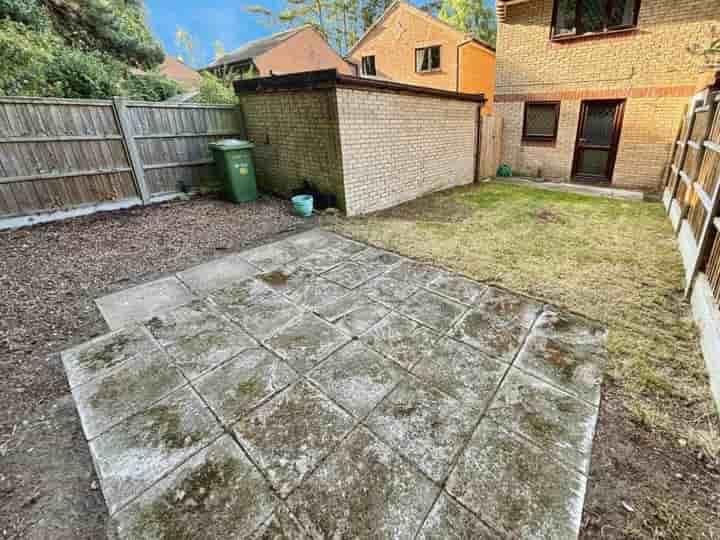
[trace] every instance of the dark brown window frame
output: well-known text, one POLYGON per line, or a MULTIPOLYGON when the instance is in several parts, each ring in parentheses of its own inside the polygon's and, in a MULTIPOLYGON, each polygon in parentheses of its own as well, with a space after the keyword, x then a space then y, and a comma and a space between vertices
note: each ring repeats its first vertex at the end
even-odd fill
MULTIPOLYGON (((576 30, 574 33, 570 33, 556 34, 558 8, 559 0, 553 0, 553 7, 550 31, 550 39, 553 41, 571 40, 585 37, 600 36, 631 31, 637 28, 641 4, 641 0, 635 0, 635 10, 632 24, 607 27, 602 31, 586 32, 582 32, 581 15, 581 9, 577 8, 584 0, 576 0, 575 26, 576 30)), ((608 0, 606 11, 606 21, 609 16, 610 11, 614 5, 615 0, 608 0)))
POLYGON ((415 68, 415 72, 421 74, 432 73, 441 71, 442 67, 441 45, 431 45, 420 47, 416 47, 414 50, 414 56, 413 60, 415 68), (422 70, 418 69, 417 60, 417 51, 422 50, 431 49, 436 48, 438 49, 438 67, 434 68, 431 67, 427 70, 422 70))
POLYGON ((377 55, 371 54, 373 55, 369 55, 363 56, 361 58, 361 73, 362 75, 371 76, 376 76, 377 74, 377 70, 375 60, 375 56, 377 55), (365 59, 369 59, 372 58, 372 65, 374 73, 367 73, 365 69, 365 59))
POLYGON ((561 101, 528 101, 524 103, 523 115, 522 138, 522 142, 556 142, 559 126, 561 101), (527 118, 528 106, 537 105, 554 106, 555 110, 555 122, 554 131, 552 136, 532 135, 527 135, 527 118))

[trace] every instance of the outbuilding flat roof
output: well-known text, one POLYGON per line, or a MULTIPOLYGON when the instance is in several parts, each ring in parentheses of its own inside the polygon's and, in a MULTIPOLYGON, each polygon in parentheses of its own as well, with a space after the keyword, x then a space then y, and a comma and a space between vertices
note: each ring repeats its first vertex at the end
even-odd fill
POLYGON ((341 87, 412 94, 447 99, 484 103, 486 99, 484 94, 473 94, 443 90, 413 85, 375 78, 365 78, 341 74, 334 69, 330 69, 283 75, 241 80, 234 81, 234 88, 237 95, 255 92, 267 92, 304 89, 341 87))

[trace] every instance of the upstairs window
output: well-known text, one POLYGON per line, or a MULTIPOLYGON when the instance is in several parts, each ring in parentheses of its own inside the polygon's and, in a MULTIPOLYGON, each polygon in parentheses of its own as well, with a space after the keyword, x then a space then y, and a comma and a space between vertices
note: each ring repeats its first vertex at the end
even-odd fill
POLYGON ((554 0, 554 6, 552 28, 552 38, 558 38, 632 28, 636 26, 640 4, 640 0, 554 0))
POLYGON ((416 49, 416 72, 425 72, 436 71, 440 69, 440 46, 433 46, 416 49))
POLYGON ((376 76, 375 57, 374 55, 370 56, 362 56, 362 74, 369 76, 376 76))
POLYGON ((539 141, 550 142, 555 141, 557 135, 560 107, 560 102, 526 102, 524 113, 523 132, 522 137, 524 141, 539 141))

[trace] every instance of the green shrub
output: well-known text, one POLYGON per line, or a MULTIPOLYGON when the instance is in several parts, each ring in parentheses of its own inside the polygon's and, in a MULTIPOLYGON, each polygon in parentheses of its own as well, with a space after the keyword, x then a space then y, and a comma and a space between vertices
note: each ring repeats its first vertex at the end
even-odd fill
POLYGON ((178 83, 158 73, 151 72, 146 74, 129 74, 124 86, 124 94, 133 99, 152 101, 163 101, 181 93, 182 89, 178 83))
POLYGON ((108 98, 122 93, 121 83, 126 72, 126 66, 102 53, 89 52, 63 47, 58 52, 48 67, 47 72, 48 95, 57 97, 76 98, 108 98))
POLYGON ((35 30, 42 31, 46 31, 50 29, 51 21, 46 7, 37 0, 0 0, 0 19, 8 18, 13 21, 22 23, 35 30))
POLYGON ((199 88, 199 93, 194 100, 195 102, 209 104, 237 104, 238 100, 230 81, 224 81, 209 73, 202 73, 202 81, 199 88))
POLYGON ((55 55, 55 51, 59 46, 59 41, 50 34, 29 30, 25 25, 6 19, 0 19, 0 85, 0 95, 19 95, 40 96, 47 95, 47 70, 55 55))

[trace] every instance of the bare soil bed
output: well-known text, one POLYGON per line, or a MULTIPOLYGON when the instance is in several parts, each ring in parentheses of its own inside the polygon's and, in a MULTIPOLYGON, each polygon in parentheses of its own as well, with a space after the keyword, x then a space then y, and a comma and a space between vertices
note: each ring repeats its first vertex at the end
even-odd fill
POLYGON ((57 352, 108 331, 93 302, 94 298, 175 272, 229 253, 246 249, 283 233, 307 228, 310 223, 292 215, 289 203, 268 196, 255 203, 237 206, 209 197, 102 214, 13 231, 0 231, 0 422, 0 538, 63 539, 104 539, 107 513, 95 480, 93 467, 57 352))

